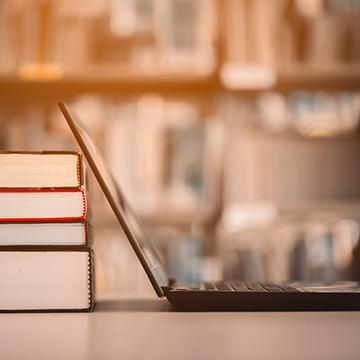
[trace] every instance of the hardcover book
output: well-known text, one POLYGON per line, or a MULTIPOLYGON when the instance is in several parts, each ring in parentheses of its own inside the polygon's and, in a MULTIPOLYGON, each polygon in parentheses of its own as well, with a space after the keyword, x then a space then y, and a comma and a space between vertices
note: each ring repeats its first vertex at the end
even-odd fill
POLYGON ((84 181, 83 176, 81 154, 76 152, 0 152, 0 188, 77 188, 83 185, 84 181))
POLYGON ((76 220, 85 219, 86 213, 86 199, 84 189, 31 189, 26 190, 4 189, 0 189, 0 222, 34 221, 43 220, 53 221, 68 220, 76 220))
POLYGON ((41 247, 37 246, 29 247, 5 247, 0 247, 0 311, 4 312, 13 311, 91 311, 93 307, 93 269, 92 251, 86 247, 41 247))
POLYGON ((0 246, 23 245, 86 245, 88 242, 88 223, 83 220, 79 221, 47 222, 16 222, 0 223, 0 246))

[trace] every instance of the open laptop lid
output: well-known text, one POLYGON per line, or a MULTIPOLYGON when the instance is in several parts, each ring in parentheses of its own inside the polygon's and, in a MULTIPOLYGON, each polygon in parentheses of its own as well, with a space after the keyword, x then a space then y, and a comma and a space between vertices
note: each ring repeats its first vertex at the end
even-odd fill
POLYGON ((141 223, 129 205, 111 173, 106 166, 103 157, 80 122, 64 102, 60 102, 58 105, 65 118, 98 182, 124 232, 143 267, 151 283, 159 297, 165 296, 161 287, 167 286, 169 281, 160 258, 147 237, 141 223))

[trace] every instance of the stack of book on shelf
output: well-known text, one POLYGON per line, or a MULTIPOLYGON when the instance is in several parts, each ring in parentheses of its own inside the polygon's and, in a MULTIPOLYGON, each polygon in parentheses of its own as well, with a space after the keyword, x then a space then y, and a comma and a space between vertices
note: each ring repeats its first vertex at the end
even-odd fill
POLYGON ((0 311, 25 311, 58 310, 89 311, 93 309, 92 252, 88 246, 88 228, 86 220, 86 196, 84 188, 84 175, 81 154, 73 152, 45 152, 29 153, 1 152, 0 157, 0 311))

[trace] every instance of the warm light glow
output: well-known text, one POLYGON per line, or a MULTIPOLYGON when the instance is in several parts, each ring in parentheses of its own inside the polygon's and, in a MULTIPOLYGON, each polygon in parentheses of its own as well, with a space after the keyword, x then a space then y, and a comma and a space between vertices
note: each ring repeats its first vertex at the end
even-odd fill
POLYGON ((19 68, 18 73, 19 77, 23 80, 28 81, 56 81, 61 79, 64 75, 64 71, 62 67, 58 65, 54 64, 26 64, 19 68))
POLYGON ((268 89, 275 85, 276 81, 276 74, 274 70, 268 67, 259 65, 249 64, 245 64, 227 63, 223 68, 221 72, 221 78, 226 87, 236 90, 245 89, 243 90, 260 89, 268 89))

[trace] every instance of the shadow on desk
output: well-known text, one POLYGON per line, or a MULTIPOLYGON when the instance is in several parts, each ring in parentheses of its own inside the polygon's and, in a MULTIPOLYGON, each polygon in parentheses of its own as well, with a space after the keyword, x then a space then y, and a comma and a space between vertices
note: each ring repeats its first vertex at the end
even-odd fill
POLYGON ((135 312, 163 312, 174 311, 172 306, 167 300, 163 299, 120 299, 118 300, 102 300, 96 302, 95 311, 98 312, 110 312, 114 311, 135 312))

